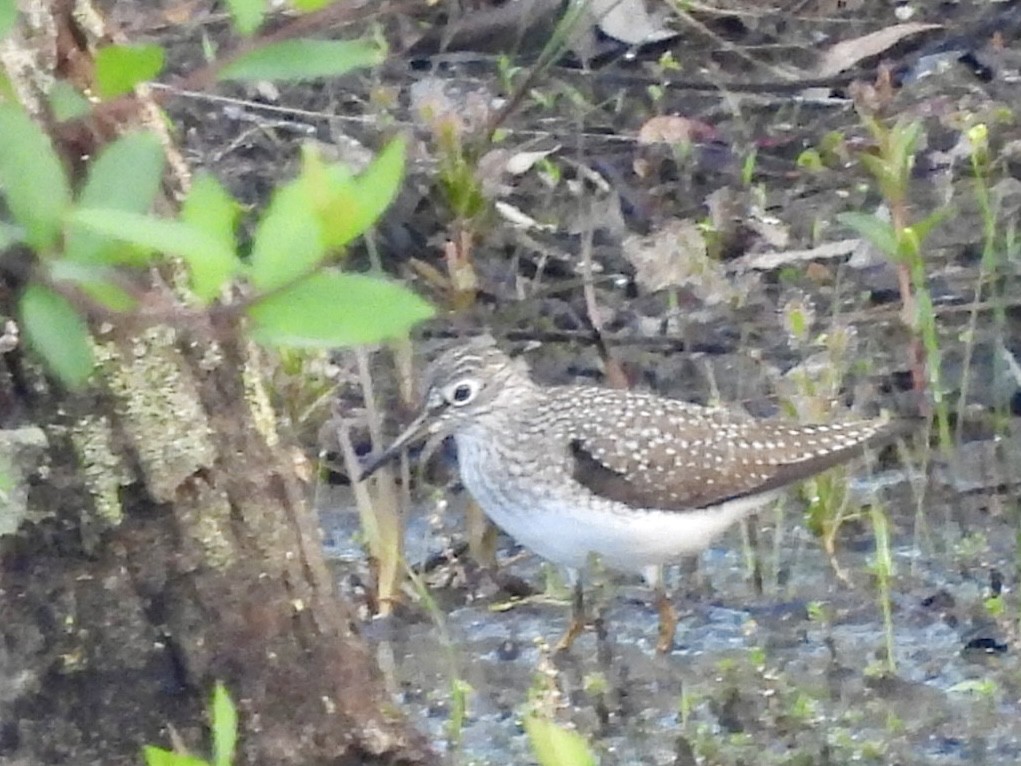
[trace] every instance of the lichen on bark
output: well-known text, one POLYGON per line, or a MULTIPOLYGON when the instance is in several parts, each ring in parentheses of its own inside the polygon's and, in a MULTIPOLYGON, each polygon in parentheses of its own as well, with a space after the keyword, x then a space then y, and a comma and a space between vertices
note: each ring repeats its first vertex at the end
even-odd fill
MULTIPOLYGON (((123 510, 120 498, 120 488, 130 481, 130 476, 112 445, 111 425, 108 418, 89 414, 79 418, 70 431, 70 436, 78 461, 79 472, 83 479, 91 499, 91 506, 94 512, 87 528, 95 533, 102 531, 97 527, 115 527, 123 520, 123 510)), ((95 534, 89 534, 87 544, 90 549, 95 542, 95 534)))
POLYGON ((173 502, 179 488, 195 473, 211 466, 217 452, 211 438, 212 432, 195 383, 175 344, 177 331, 167 326, 150 327, 129 340, 111 341, 97 345, 97 352, 109 388, 117 400, 117 410, 144 473, 147 488, 153 499, 159 502, 173 502))

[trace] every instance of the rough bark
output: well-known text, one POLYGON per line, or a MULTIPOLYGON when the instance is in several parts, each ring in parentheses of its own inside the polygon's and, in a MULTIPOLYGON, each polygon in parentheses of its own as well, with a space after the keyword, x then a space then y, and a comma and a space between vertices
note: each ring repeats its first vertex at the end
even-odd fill
MULTIPOLYGON (((428 763, 434 759, 424 742, 388 704, 374 663, 345 606, 336 598, 322 557, 318 530, 294 471, 278 444, 246 341, 206 327, 113 330, 96 337, 100 369, 89 389, 69 393, 47 377, 20 345, 0 347, 0 472, 16 482, 0 515, 0 534, 13 523, 19 531, 0 537, 0 763, 138 764, 143 743, 170 746, 175 739, 199 754, 207 751, 205 709, 214 681, 224 681, 241 713, 240 762, 259 764, 428 763)), ((80 6, 38 2, 32 9, 48 31, 32 67, 16 77, 21 97, 89 55, 80 6)), ((0 317, 12 317, 25 274, 26 253, 0 256, 0 317)), ((106 130, 96 130, 86 137, 64 135, 56 143, 73 168, 106 130)), ((3 59, 10 73, 11 49, 3 59)))

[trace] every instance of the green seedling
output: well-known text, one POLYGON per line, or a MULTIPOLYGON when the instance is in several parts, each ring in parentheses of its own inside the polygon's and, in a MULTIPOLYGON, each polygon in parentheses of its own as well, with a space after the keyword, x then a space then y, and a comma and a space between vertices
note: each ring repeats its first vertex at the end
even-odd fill
POLYGON ((931 295, 928 288, 924 250, 924 243, 930 233, 947 215, 947 210, 937 210, 918 220, 912 220, 910 193, 911 172, 922 130, 920 122, 899 121, 889 128, 870 116, 861 117, 873 138, 876 152, 860 154, 860 161, 872 177, 890 212, 890 221, 873 214, 843 213, 838 219, 870 242, 896 265, 903 308, 902 317, 912 334, 910 353, 913 386, 918 393, 928 392, 933 406, 941 448, 949 449, 951 442, 949 411, 942 386, 940 346, 931 295))
POLYGON ((236 748, 238 728, 237 711, 224 686, 218 682, 214 690, 209 709, 210 727, 212 738, 212 755, 209 759, 193 755, 184 750, 167 750, 149 745, 145 746, 143 750, 146 766, 229 766, 233 764, 236 748))

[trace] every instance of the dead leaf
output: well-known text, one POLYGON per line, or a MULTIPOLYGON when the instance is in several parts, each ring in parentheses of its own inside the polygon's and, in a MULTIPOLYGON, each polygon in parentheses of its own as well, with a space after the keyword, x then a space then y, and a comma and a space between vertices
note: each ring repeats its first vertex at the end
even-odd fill
POLYGON ((518 152, 509 158, 506 164, 506 169, 508 173, 515 176, 522 175, 531 169, 536 163, 557 151, 561 148, 559 144, 548 150, 532 151, 524 151, 518 152))
MULTIPOLYGON (((494 148, 482 155, 477 164, 475 176, 481 185, 484 196, 488 199, 493 199, 506 196, 512 191, 510 177, 520 176, 531 170, 539 161, 561 150, 561 144, 556 144, 544 149, 516 150, 504 147, 494 148)), ((535 142, 528 143, 534 146, 535 142)))
POLYGON ((833 45, 823 53, 815 71, 817 77, 829 77, 849 69, 863 59, 878 55, 889 49, 905 38, 928 30, 942 28, 940 24, 916 22, 908 22, 890 26, 853 39, 841 41, 833 45))
POLYGON ((861 112, 868 115, 875 115, 880 113, 892 103, 896 94, 889 65, 883 64, 878 68, 874 82, 867 82, 860 80, 852 81, 848 87, 848 92, 857 109, 861 112))
POLYGON ((634 267, 636 282, 645 289, 652 292, 670 287, 686 287, 701 298, 706 304, 711 305, 730 300, 735 294, 719 262, 709 257, 707 245, 702 232, 694 222, 689 220, 671 220, 661 229, 648 236, 633 235, 625 238, 622 244, 623 254, 634 267))
POLYGON ((493 199, 504 196, 510 192, 511 188, 505 181, 506 170, 507 164, 512 155, 510 150, 502 147, 497 147, 487 152, 480 157, 476 165, 475 174, 476 181, 480 184, 483 196, 487 199, 493 199))
POLYGON ((728 236, 734 231, 737 221, 745 212, 746 207, 743 197, 739 199, 738 191, 729 186, 722 186, 707 195, 705 202, 708 212, 709 221, 715 231, 721 232, 728 236))
POLYGON ((766 246, 773 250, 786 249, 790 243, 790 236, 789 227, 780 219, 769 216, 753 216, 746 217, 744 222, 748 229, 759 235, 766 246))
POLYGON ((172 25, 181 25, 196 18, 201 0, 187 0, 183 2, 176 3, 163 9, 162 14, 165 20, 172 25))
POLYGON ((653 171, 653 167, 649 160, 643 157, 636 157, 632 164, 632 170, 638 178, 645 179, 650 177, 653 171))
POLYGON ((780 252, 761 253, 740 258, 730 262, 729 270, 733 272, 743 272, 749 270, 771 270, 812 260, 846 257, 854 253, 861 240, 855 238, 826 243, 813 248, 801 250, 791 250, 780 252))
POLYGON ((818 262, 810 262, 805 269, 805 274, 808 279, 817 284, 832 284, 834 280, 834 276, 832 270, 823 264, 818 262))
POLYGON ((626 44, 636 46, 649 44, 678 37, 679 33, 666 28, 659 20, 650 15, 643 0, 589 0, 588 11, 601 31, 609 37, 626 44))
POLYGON ((647 145, 663 143, 673 145, 690 143, 694 141, 710 140, 716 137, 716 130, 712 126, 705 122, 676 115, 664 115, 651 118, 643 124, 638 133, 637 142, 641 145, 647 145))
POLYGON ((295 473, 301 481, 307 485, 312 483, 312 481, 315 476, 315 470, 307 455, 302 451, 295 447, 290 450, 290 452, 295 473))
POLYGON ((544 224, 529 216, 518 208, 504 201, 497 201, 493 204, 496 210, 508 223, 517 228, 527 230, 555 231, 555 227, 549 224, 544 224))

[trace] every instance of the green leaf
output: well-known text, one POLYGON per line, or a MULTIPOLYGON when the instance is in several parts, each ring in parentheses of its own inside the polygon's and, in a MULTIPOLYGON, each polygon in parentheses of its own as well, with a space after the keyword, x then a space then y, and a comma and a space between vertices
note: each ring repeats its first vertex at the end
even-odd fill
POLYGON ((267 292, 310 273, 320 264, 327 254, 321 228, 305 186, 298 179, 277 190, 256 229, 249 261, 251 280, 259 292, 267 292))
POLYGON ((859 156, 859 160, 870 174, 882 185, 888 185, 896 182, 897 176, 890 163, 886 158, 874 154, 864 153, 859 156))
POLYGON ((207 262, 218 262, 235 259, 233 251, 208 233, 186 222, 163 219, 133 212, 104 209, 79 209, 71 214, 70 220, 100 234, 135 245, 145 253, 160 252, 180 257, 193 269, 209 268, 207 262))
POLYGON ((222 683, 218 682, 215 687, 212 702, 213 766, 232 766, 236 747, 238 722, 236 709, 228 693, 222 683))
POLYGON ((147 745, 143 747, 143 755, 147 766, 172 766, 174 753, 151 745, 147 745))
POLYGON ((17 20, 17 5, 15 0, 0 0, 0 39, 6 36, 13 28, 17 20))
POLYGON ((98 93, 105 100, 131 92, 138 84, 155 78, 163 68, 165 55, 163 48, 157 45, 110 45, 98 51, 95 58, 95 79, 98 93))
POLYGON ((897 237, 892 224, 879 218, 875 215, 858 212, 844 212, 837 216, 838 221, 855 231, 858 235, 867 240, 889 257, 896 258, 898 251, 897 237))
POLYGON ((54 83, 47 96, 51 110, 55 119, 61 122, 77 119, 89 113, 92 107, 89 101, 72 85, 67 81, 57 79, 54 83))
POLYGON ((219 48, 217 41, 210 35, 206 28, 203 28, 201 34, 201 42, 203 59, 207 64, 211 64, 217 59, 219 48))
MULTIPOLYGON (((310 194, 316 207, 327 246, 332 249, 343 246, 364 233, 377 222, 395 197, 400 187, 403 175, 405 144, 403 140, 398 139, 393 141, 382 151, 362 174, 353 180, 345 170, 338 171, 337 166, 324 168, 327 183, 323 189, 312 186, 310 194)), ((314 173, 308 173, 310 180, 318 176, 314 173)))
POLYGON ((287 40, 255 49, 237 58, 222 69, 219 75, 219 80, 303 80, 322 77, 336 77, 356 69, 377 65, 385 59, 385 51, 375 44, 365 41, 287 40))
POLYGON ((260 343, 304 347, 332 347, 377 342, 385 339, 404 336, 414 324, 433 315, 432 307, 411 291, 398 284, 364 275, 325 271, 315 274, 293 286, 266 296, 249 307, 248 315, 254 322, 253 335, 260 343))
POLYGON ((113 268, 100 264, 79 262, 68 259, 60 259, 50 263, 50 276, 56 282, 69 282, 75 285, 94 300, 113 311, 122 312, 132 310, 137 304, 137 300, 123 288, 117 284, 118 274, 113 268))
POLYGON ((231 257, 209 258, 189 262, 192 288, 198 298, 204 302, 210 301, 218 295, 226 282, 240 270, 241 263, 236 254, 235 245, 235 228, 240 209, 238 204, 213 176, 207 173, 201 173, 195 177, 183 205, 181 217, 183 221, 220 243, 223 254, 229 253, 231 257))
POLYGON ((595 766, 597 762, 586 741, 578 732, 566 729, 547 719, 534 714, 529 714, 524 719, 524 728, 540 766, 595 766))
POLYGON ((20 310, 23 328, 30 344, 46 361, 50 369, 69 386, 77 386, 87 379, 94 366, 89 332, 84 321, 66 299, 49 289, 37 284, 30 284, 22 295, 20 301, 20 310))
POLYGON ((235 27, 240 34, 246 37, 250 36, 261 26, 267 7, 267 0, 226 0, 228 5, 235 27))
POLYGON ((797 158, 796 163, 797 167, 806 169, 812 172, 819 172, 825 169, 825 165, 819 152, 813 148, 803 150, 797 158))
POLYGON ((916 222, 911 226, 914 230, 920 244, 925 241, 935 227, 943 222, 950 214, 950 210, 945 208, 935 210, 933 213, 916 222))
POLYGON ((318 10, 329 4, 333 0, 292 0, 292 4, 294 8, 301 12, 306 13, 318 10))
MULTIPOLYGON (((83 208, 107 209, 141 213, 149 210, 159 190, 162 180, 165 162, 164 150, 157 136, 147 131, 123 136, 107 146, 89 167, 88 176, 79 198, 79 205, 83 208)), ((102 236, 78 226, 68 226, 66 236, 65 253, 69 258, 81 261, 114 263, 123 260, 123 249, 116 239, 102 236)))
POLYGON ((0 69, 0 100, 9 101, 13 103, 17 103, 17 94, 9 75, 2 69, 0 69))
POLYGON ((143 212, 150 208, 161 185, 165 161, 164 149, 158 137, 152 132, 138 132, 125 135, 108 145, 89 167, 89 173, 79 199, 80 205, 84 207, 106 207, 119 210, 143 212))
POLYGON ((145 760, 147 766, 210 766, 207 760, 185 753, 178 753, 151 746, 146 746, 142 749, 145 760))
POLYGON ((156 747, 147 745, 143 749, 143 753, 147 766, 175 766, 176 760, 176 754, 172 752, 156 747))
POLYGON ((906 122, 900 121, 893 127, 891 134, 891 159, 906 172, 910 165, 910 162, 916 151, 922 134, 922 124, 918 121, 906 122))
POLYGON ((38 252, 46 251, 54 245, 61 228, 62 217, 70 202, 71 195, 63 168, 47 136, 28 116, 23 110, 11 103, 0 104, 0 185, 13 218, 25 229, 27 243, 38 252))

